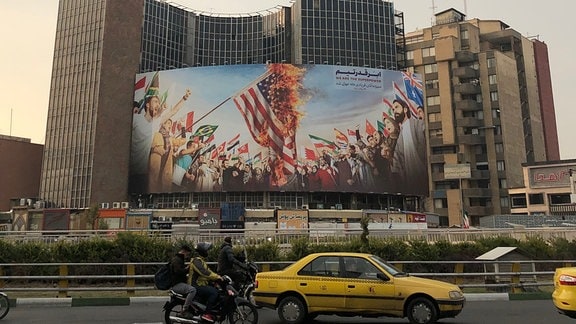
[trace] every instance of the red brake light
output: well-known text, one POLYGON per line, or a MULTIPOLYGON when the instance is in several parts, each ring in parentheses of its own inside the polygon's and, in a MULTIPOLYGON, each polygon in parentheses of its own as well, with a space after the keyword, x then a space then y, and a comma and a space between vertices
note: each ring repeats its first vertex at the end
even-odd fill
POLYGON ((559 284, 561 285, 576 286, 576 277, 564 274, 563 274, 559 276, 559 284))

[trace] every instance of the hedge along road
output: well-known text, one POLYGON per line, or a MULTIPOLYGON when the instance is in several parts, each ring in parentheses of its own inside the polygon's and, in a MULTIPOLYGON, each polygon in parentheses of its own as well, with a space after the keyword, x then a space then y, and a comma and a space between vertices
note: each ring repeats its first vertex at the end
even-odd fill
MULTIPOLYGON (((74 307, 45 304, 37 305, 18 305, 11 309, 7 317, 2 320, 2 324, 76 324, 83 323, 148 324, 162 324, 162 309, 163 301, 154 300, 148 301, 143 300, 124 306, 74 307), (103 312, 103 307, 108 308, 103 312)), ((501 300, 467 302, 462 313, 455 318, 441 320, 441 323, 476 324, 488 323, 493 324, 508 324, 512 323, 535 324, 549 323, 562 324, 573 324, 574 320, 557 313, 550 299, 536 300, 501 300)), ((376 319, 348 318, 333 316, 319 316, 313 323, 321 324, 326 323, 351 324, 368 323, 391 323, 404 324, 408 323, 408 319, 380 318, 376 319)), ((275 310, 265 309, 259 309, 259 323, 268 324, 281 324, 275 310)))

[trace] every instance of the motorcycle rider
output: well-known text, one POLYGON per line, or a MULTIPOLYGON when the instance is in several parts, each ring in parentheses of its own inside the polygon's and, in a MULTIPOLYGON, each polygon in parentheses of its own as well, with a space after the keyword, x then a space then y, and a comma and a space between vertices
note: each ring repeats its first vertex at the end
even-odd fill
POLYGON ((214 322, 214 317, 212 313, 214 307, 217 301, 218 295, 218 291, 214 286, 210 285, 210 281, 222 280, 221 276, 211 270, 206 263, 205 258, 208 257, 208 251, 213 247, 212 243, 206 242, 201 242, 196 245, 195 251, 199 254, 191 260, 190 269, 190 278, 191 284, 197 289, 197 296, 205 301, 206 306, 206 310, 202 317, 203 320, 210 322, 214 322))
POLYGON ((189 271, 189 264, 188 267, 185 263, 189 261, 192 250, 189 246, 183 245, 170 262, 170 267, 172 271, 172 277, 171 290, 177 293, 182 294, 187 296, 184 303, 182 312, 180 315, 186 318, 191 318, 192 314, 189 312, 189 308, 196 294, 196 288, 188 284, 188 280, 187 276, 189 271))
POLYGON ((237 266, 244 270, 247 270, 247 265, 243 262, 239 260, 235 257, 232 245, 232 238, 228 236, 224 238, 224 241, 221 246, 218 258, 218 262, 217 273, 221 275, 228 275, 232 280, 235 284, 239 284, 243 278, 243 274, 234 267, 237 266))

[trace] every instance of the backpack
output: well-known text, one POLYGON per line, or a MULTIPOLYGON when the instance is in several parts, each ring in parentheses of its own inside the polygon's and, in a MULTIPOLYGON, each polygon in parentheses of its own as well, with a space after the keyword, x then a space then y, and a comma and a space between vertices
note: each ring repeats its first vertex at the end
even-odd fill
POLYGON ((156 288, 160 290, 167 290, 171 288, 172 284, 172 271, 170 262, 167 263, 162 265, 156 272, 154 276, 154 283, 156 288))

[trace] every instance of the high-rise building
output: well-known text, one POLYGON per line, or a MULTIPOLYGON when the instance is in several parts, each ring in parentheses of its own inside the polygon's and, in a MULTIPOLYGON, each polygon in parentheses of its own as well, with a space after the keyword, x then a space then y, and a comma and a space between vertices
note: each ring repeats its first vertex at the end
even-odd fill
MULTIPOLYGON (((51 88, 41 181, 40 195, 48 207, 81 208, 102 202, 125 201, 129 199, 129 169, 132 111, 126 107, 133 107, 134 81, 135 73, 186 67, 234 64, 245 64, 273 62, 278 63, 347 65, 389 69, 397 68, 397 50, 395 38, 403 34, 403 14, 395 12, 393 3, 379 0, 347 1, 295 1, 291 7, 279 7, 247 15, 219 15, 196 11, 163 1, 151 0, 104 0, 92 1, 60 0, 51 88)), ((333 197, 327 206, 341 205, 343 199, 346 207, 362 206, 374 208, 389 205, 389 199, 376 195, 363 197, 333 197)), ((286 201, 295 206, 305 204, 301 197, 281 197, 281 192, 274 195, 254 198, 273 206, 275 199, 286 201)), ((185 202, 191 198, 167 194, 152 198, 146 196, 146 207, 155 199, 185 202)), ((222 201, 247 198, 227 198, 216 194, 203 200, 222 201)), ((131 197, 131 201, 141 204, 144 197, 131 197)))
POLYGON ((494 214, 506 214, 510 212, 509 198, 506 188, 523 186, 522 164, 558 159, 558 146, 547 55, 545 44, 525 37, 501 21, 495 20, 466 19, 465 15, 453 8, 436 14, 436 21, 433 26, 409 33, 400 41, 405 44, 405 56, 406 68, 422 75, 426 98, 427 137, 429 145, 430 199, 427 209, 449 217, 450 226, 462 224, 465 213, 473 224, 478 224, 478 217, 494 214), (470 174, 447 176, 444 168, 448 165, 459 165, 470 170, 470 174))

